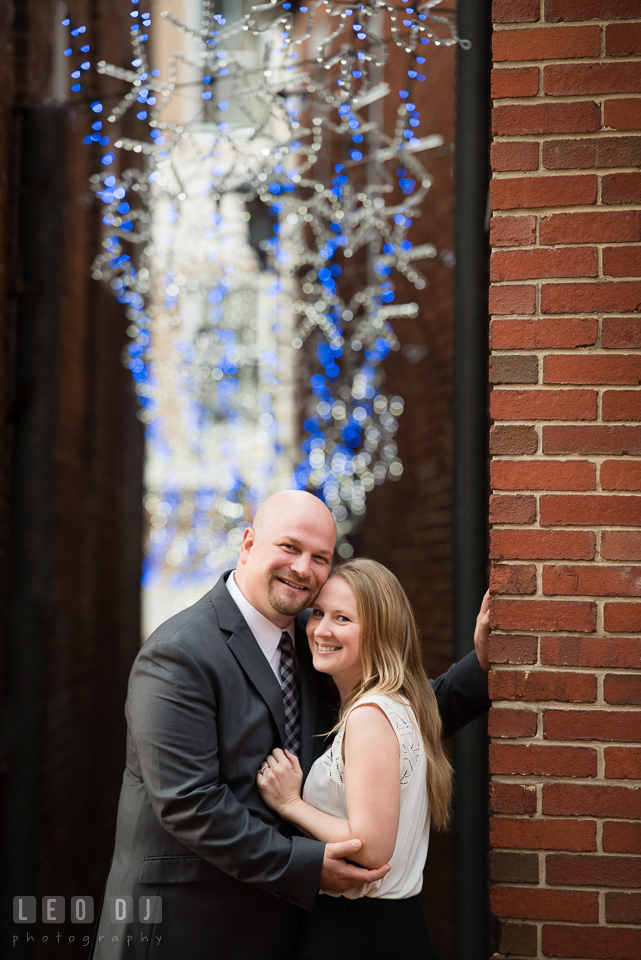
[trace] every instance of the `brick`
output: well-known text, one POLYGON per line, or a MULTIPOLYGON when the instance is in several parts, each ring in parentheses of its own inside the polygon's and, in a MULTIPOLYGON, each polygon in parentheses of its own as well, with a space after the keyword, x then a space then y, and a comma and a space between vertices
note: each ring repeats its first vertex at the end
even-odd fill
POLYGON ((607 632, 622 633, 632 633, 641 632, 641 604, 625 603, 606 603, 604 606, 604 627, 607 632))
POLYGON ((536 744, 491 744, 489 748, 490 773, 497 775, 583 777, 595 777, 597 773, 597 753, 595 749, 571 747, 554 747, 536 744))
MULTIPOLYGON (((611 281, 607 282, 543 284, 541 291, 541 313, 604 312, 610 311, 633 312, 641 310, 641 282, 634 281, 622 282, 611 281)), ((639 364, 641 365, 641 358, 637 358, 639 364)))
POLYGON ((493 887, 490 892, 490 907, 493 913, 499 916, 541 920, 568 920, 591 923, 598 921, 598 893, 569 890, 549 890, 517 887, 519 888, 493 887))
POLYGON ((629 491, 641 491, 641 461, 607 461, 602 464, 600 472, 600 478, 602 489, 606 490, 629 491))
POLYGON ((529 171, 536 170, 539 165, 539 148, 538 143, 529 141, 521 142, 492 143, 490 153, 491 168, 495 171, 529 171))
MULTIPOLYGON (((538 643, 536 637, 529 635, 509 635, 493 633, 489 639, 489 658, 491 663, 508 663, 531 664, 536 662, 538 643)), ((510 713, 518 713, 518 711, 510 711, 510 713)))
POLYGON ((586 461, 540 461, 514 462, 495 460, 491 463, 491 488, 496 489, 525 490, 529 489, 536 490, 583 491, 596 489, 596 466, 586 461))
POLYGON ((618 100, 608 100, 604 102, 603 109, 603 126, 622 131, 635 131, 641 129, 641 102, 636 98, 629 98, 618 100))
POLYGON ((536 218, 532 215, 525 215, 521 216, 493 216, 490 222, 490 246, 526 246, 535 242, 536 234, 536 218))
POLYGON ((641 463, 637 461, 607 461, 602 464, 600 477, 603 490, 629 491, 634 492, 641 490, 641 463))
MULTIPOLYGON (((567 247, 550 250, 542 249, 514 251, 495 251, 491 257, 490 280, 495 281, 504 281, 540 278, 595 277, 598 272, 598 259, 596 247, 567 247)), ((633 275, 629 272, 626 276, 633 275)))
POLYGON ((589 927, 553 925, 544 925, 542 935, 543 955, 557 958, 588 958, 592 960, 641 960, 641 940, 638 931, 623 928, 589 927))
POLYGON ((494 564, 491 571, 490 580, 490 592, 494 594, 515 595, 528 595, 536 593, 537 587, 536 567, 532 564, 520 564, 516 565, 494 564))
POLYGON ((538 383, 538 358, 534 356, 516 355, 504 355, 490 357, 489 378, 491 384, 511 383, 538 383))
POLYGON ((583 855, 550 854, 546 858, 546 880, 551 885, 637 887, 641 886, 641 859, 630 857, 611 857, 583 855))
POLYGON ((514 285, 505 286, 491 286, 489 293, 489 314, 501 315, 505 314, 524 315, 533 314, 535 310, 536 290, 533 285, 514 285))
POLYGON ((490 851, 490 877, 494 882, 513 883, 538 883, 539 876, 538 855, 529 853, 511 853, 499 851, 490 851))
POLYGON ((595 551, 595 533, 586 531, 501 530, 492 530, 490 534, 491 545, 490 558, 500 560, 523 559, 542 559, 546 560, 565 559, 593 559, 595 551))
POLYGON ((609 495, 601 496, 592 494, 567 496, 557 495, 545 495, 540 498, 540 522, 542 526, 594 525, 638 526, 641 522, 641 497, 609 495))
POLYGON ((536 812, 536 788, 530 785, 497 783, 491 783, 489 790, 489 808, 491 813, 516 814, 528 815, 536 812))
POLYGON ((641 63, 636 62, 626 63, 602 63, 589 64, 547 65, 543 71, 543 90, 547 96, 568 96, 634 93, 641 92, 641 63))
POLYGON ((500 105, 493 108, 492 115, 493 134, 497 136, 532 135, 542 135, 552 133, 581 133, 598 131, 601 126, 601 112, 599 106, 593 101, 584 101, 571 103, 541 103, 518 105, 500 105))
POLYGON ((641 23, 622 23, 618 24, 607 24, 605 28, 605 52, 607 56, 633 56, 641 54, 641 23))
POLYGON ((605 771, 605 777, 609 779, 626 779, 641 780, 641 748, 617 747, 604 747, 605 771))
MULTIPOLYGON (((551 701, 582 703, 593 703, 596 699, 596 679, 593 674, 564 672, 541 671, 500 670, 491 672, 488 680, 491 700, 525 701, 530 702, 551 701)), ((513 601, 493 601, 492 613, 497 604, 516 603, 513 601)), ((528 606, 538 605, 546 606, 540 602, 528 602, 528 606)))
MULTIPOLYGON (((641 421, 641 395, 640 391, 613 390, 611 391, 604 391, 602 399, 602 419, 606 421, 641 421)), ((625 330, 621 335, 625 335, 625 330)))
POLYGON ((488 733, 491 738, 510 738, 531 737, 535 736, 537 727, 537 713, 532 710, 508 709, 493 706, 489 711, 488 722, 488 733))
POLYGON ((573 711, 559 710, 546 710, 544 716, 544 737, 548 740, 586 740, 636 742, 641 741, 641 716, 636 713, 608 710, 573 711))
POLYGON ((641 356, 575 355, 550 355, 545 358, 544 369, 544 383, 589 384, 611 384, 638 385, 641 381, 641 356))
POLYGON ((626 277, 632 277, 641 275, 641 246, 622 246, 614 248, 607 248, 603 250, 603 272, 605 276, 626 277))
POLYGON ((577 138, 565 140, 555 140, 544 142, 542 149, 542 160, 544 168, 554 170, 564 169, 569 170, 599 168, 637 166, 641 163, 641 138, 633 136, 620 137, 608 136, 596 138, 577 138))
POLYGON ((533 523, 536 518, 536 498, 532 496, 511 496, 491 495, 490 502, 489 519, 491 523, 507 523, 512 524, 533 523))
POLYGON ((641 853, 641 825, 637 823, 604 822, 603 827, 603 850, 607 852, 641 853))
MULTIPOLYGON (((622 675, 612 674, 606 676, 604 682, 604 698, 608 703, 615 704, 641 704, 641 675, 622 675)), ((637 589, 641 593, 641 585, 637 589)))
POLYGON ((541 637, 541 664, 548 665, 623 668, 641 668, 641 639, 562 637, 541 637))
POLYGON ((492 320, 490 324, 490 347, 495 350, 514 349, 574 348, 595 345, 598 332, 598 324, 595 318, 578 319, 554 318, 555 319, 492 320))
POLYGON ((641 0, 545 0, 545 21, 550 22, 570 22, 583 21, 592 19, 609 20, 641 17, 641 0))
POLYGON ((602 419, 608 421, 620 420, 625 421, 641 420, 641 393, 638 391, 607 391, 603 393, 602 404, 602 419))
POLYGON ((520 68, 494 68, 491 72, 491 95, 493 99, 535 96, 538 92, 539 82, 539 67, 522 67, 520 68))
POLYGON ((602 202, 609 204, 641 203, 641 173, 631 172, 610 174, 602 177, 602 202))
POLYGON ((524 61, 558 59, 573 59, 598 56, 600 43, 599 28, 595 26, 583 27, 553 27, 531 28, 524 30, 502 30, 493 34, 492 55, 494 62, 511 61, 524 61))
POLYGON ((534 22, 540 20, 540 7, 539 0, 493 0, 492 7, 492 19, 494 23, 509 23, 534 22))
POLYGON ((604 559, 615 560, 637 560, 641 561, 641 531, 603 531, 602 535, 601 554, 604 559))
POLYGON ((502 456, 516 456, 536 453, 538 446, 538 437, 534 428, 530 426, 493 426, 490 431, 489 447, 491 455, 502 456))
POLYGON ((623 455, 637 452, 641 453, 641 429, 637 427, 579 426, 545 426, 543 430, 543 452, 547 454, 598 454, 623 455))
POLYGON ((490 616, 490 624, 493 629, 508 630, 557 630, 583 632, 593 632, 596 628, 596 605, 586 602, 495 600, 492 605, 490 616))
POLYGON ((494 67, 491 74, 491 91, 492 99, 496 101, 504 97, 534 97, 538 94, 540 72, 538 67, 498 68, 494 67))
POLYGON ((492 210, 506 210, 522 208, 566 207, 581 204, 592 204, 596 202, 597 179, 595 175, 582 175, 568 176, 546 176, 512 177, 504 179, 494 179, 490 185, 492 210))
POLYGON ((641 596, 641 567, 623 566, 609 566, 589 564, 576 566, 545 566, 543 570, 542 585, 544 594, 552 596, 641 596))
POLYGON ((490 847, 497 848, 536 850, 557 850, 583 852, 596 851, 596 823, 592 820, 543 820, 539 819, 529 820, 522 819, 492 818, 489 825, 490 847))
POLYGON ((605 898, 605 906, 606 922, 611 923, 637 924, 641 923, 641 894, 635 893, 607 892, 605 898))
MULTIPOLYGON (((617 318, 605 318, 602 322, 602 347, 606 349, 641 349, 641 319, 633 318, 617 318)), ((634 396, 639 397, 639 393, 635 391, 634 396)))
POLYGON ((498 940, 500 953, 513 957, 535 957, 537 952, 537 928, 534 924, 512 923, 500 923, 498 940))
POLYGON ((544 389, 542 390, 493 390, 490 397, 490 415, 495 420, 595 420, 597 415, 597 396, 595 391, 587 390, 564 390, 544 389))
POLYGON ((540 242, 544 244, 573 243, 597 243, 636 241, 641 240, 641 211, 616 211, 600 213, 586 213, 582 212, 553 214, 541 220, 539 232, 540 242))
POLYGON ((638 819, 641 815, 641 788, 631 788, 619 786, 608 786, 565 784, 543 784, 543 814, 555 816, 577 816, 615 817, 623 819, 638 819))

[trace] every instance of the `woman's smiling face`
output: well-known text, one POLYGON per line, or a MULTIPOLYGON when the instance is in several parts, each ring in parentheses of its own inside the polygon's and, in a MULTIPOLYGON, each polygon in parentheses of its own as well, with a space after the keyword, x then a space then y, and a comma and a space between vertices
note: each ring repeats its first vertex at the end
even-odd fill
POLYGON ((330 577, 317 596, 312 613, 307 624, 307 633, 315 670, 329 674, 334 679, 342 699, 357 685, 362 675, 360 648, 361 626, 356 598, 349 584, 339 576, 330 577))

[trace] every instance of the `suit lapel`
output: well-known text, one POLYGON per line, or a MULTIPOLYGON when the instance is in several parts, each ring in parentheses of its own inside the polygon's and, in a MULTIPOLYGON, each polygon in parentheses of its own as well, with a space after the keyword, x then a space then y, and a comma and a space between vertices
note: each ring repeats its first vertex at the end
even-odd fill
MULTIPOLYGON (((221 628, 230 633, 226 644, 257 691, 269 708, 278 728, 282 747, 285 741, 285 719, 281 688, 260 647, 225 585, 226 575, 223 575, 210 593, 211 600, 216 609, 221 628)), ((295 643, 301 692, 301 755, 299 759, 305 776, 309 771, 315 754, 319 692, 319 677, 314 669, 304 624, 295 619, 295 643)))
POLYGON ((240 611, 229 593, 225 584, 225 578, 221 577, 211 593, 211 599, 217 611, 221 628, 230 632, 227 645, 249 679, 270 710, 275 721, 281 737, 281 746, 285 741, 285 720, 282 693, 280 686, 268 662, 240 611))
POLYGON ((242 668, 270 709, 278 728, 281 738, 281 744, 285 743, 285 720, 282 691, 272 670, 257 642, 243 618, 241 616, 241 622, 227 641, 228 646, 240 664, 242 668))
POLYGON ((312 659, 304 626, 295 620, 295 635, 301 694, 301 754, 300 761, 304 776, 308 773, 311 766, 314 749, 314 737, 316 730, 318 703, 318 676, 313 667, 312 659))

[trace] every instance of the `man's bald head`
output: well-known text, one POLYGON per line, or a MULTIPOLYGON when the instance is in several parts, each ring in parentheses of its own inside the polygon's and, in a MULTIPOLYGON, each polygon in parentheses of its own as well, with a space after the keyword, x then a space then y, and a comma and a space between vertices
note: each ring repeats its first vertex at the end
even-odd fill
POLYGON ((329 574, 336 538, 336 526, 332 514, 320 499, 307 492, 290 490, 276 493, 263 502, 256 513, 253 526, 245 531, 235 579, 243 594, 255 608, 280 626, 286 626, 295 615, 311 604, 329 574))
POLYGON ((259 507, 254 518, 253 527, 258 536, 262 528, 270 528, 276 525, 281 525, 284 521, 299 517, 317 525, 319 530, 326 530, 336 540, 336 527, 334 519, 329 509, 319 498, 305 491, 297 490, 285 490, 269 496, 259 507))

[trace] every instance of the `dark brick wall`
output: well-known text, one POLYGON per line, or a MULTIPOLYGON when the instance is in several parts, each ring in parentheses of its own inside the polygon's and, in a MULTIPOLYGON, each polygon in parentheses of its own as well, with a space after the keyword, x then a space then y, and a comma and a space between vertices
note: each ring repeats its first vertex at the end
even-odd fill
MULTIPOLYGON (((59 163, 64 167, 61 287, 54 396, 50 400, 56 411, 52 477, 42 477, 42 496, 51 498, 54 521, 52 604, 44 643, 47 663, 44 715, 44 760, 41 771, 37 889, 14 891, 26 895, 92 895, 99 901, 113 846, 116 807, 124 761, 124 703, 128 671, 139 646, 139 579, 142 533, 141 509, 143 436, 130 374, 121 364, 127 320, 108 288, 90 279, 90 263, 100 243, 100 214, 87 185, 96 158, 81 141, 91 123, 84 96, 73 94, 65 109, 64 144, 59 163)), ((18 245, 20 190, 20 132, 23 113, 50 101, 57 6, 49 0, 2 1, 0 11, 0 429, 0 566, 4 584, 12 569, 8 543, 21 540, 12 511, 11 456, 20 422, 20 404, 30 401, 15 394, 16 317, 24 281, 18 245)), ((86 25, 91 61, 102 59, 128 60, 128 0, 101 4, 95 0, 77 0, 69 4, 73 23, 86 25)), ((59 944, 36 945, 36 956, 63 956, 59 944)), ((117 84, 92 78, 91 97, 117 84)), ((11 702, 11 691, 3 674, 2 701, 11 702)), ((3 798, 13 770, 3 765, 3 798)), ((2 587, 3 616, 8 594, 2 587)))

